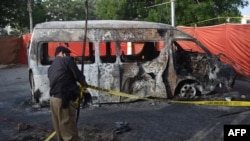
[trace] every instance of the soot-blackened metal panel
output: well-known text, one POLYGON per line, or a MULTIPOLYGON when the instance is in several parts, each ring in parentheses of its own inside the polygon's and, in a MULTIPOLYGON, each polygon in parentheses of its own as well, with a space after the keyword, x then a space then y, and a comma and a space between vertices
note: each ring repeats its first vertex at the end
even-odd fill
MULTIPOLYGON (((101 63, 103 64, 99 64, 98 69, 99 73, 98 78, 99 82, 98 86, 102 88, 104 88, 110 90, 120 91, 120 76, 119 65, 115 63, 114 64, 110 63, 101 63)), ((110 95, 106 93, 100 93, 98 98, 100 103, 116 102, 120 102, 120 97, 118 96, 110 95)))
MULTIPOLYGON (((121 68, 123 68, 121 72, 122 78, 122 82, 121 91, 129 93, 132 95, 136 95, 142 98, 146 97, 150 97, 167 98, 167 94, 165 85, 162 78, 163 73, 167 65, 168 61, 168 48, 166 45, 165 48, 161 51, 159 56, 151 61, 149 61, 142 63, 130 63, 126 64, 126 63, 121 64, 121 68)), ((134 99, 125 98, 122 98, 122 101, 130 101, 134 99)))

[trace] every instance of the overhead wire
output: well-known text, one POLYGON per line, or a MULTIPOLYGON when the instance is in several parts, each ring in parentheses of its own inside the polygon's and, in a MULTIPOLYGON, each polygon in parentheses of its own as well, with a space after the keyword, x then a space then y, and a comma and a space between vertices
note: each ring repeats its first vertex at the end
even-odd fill
POLYGON ((189 24, 185 24, 188 25, 192 25, 205 22, 219 19, 229 19, 227 18, 232 19, 240 19, 243 17, 215 17, 217 18, 212 18, 200 21, 191 23, 189 24))

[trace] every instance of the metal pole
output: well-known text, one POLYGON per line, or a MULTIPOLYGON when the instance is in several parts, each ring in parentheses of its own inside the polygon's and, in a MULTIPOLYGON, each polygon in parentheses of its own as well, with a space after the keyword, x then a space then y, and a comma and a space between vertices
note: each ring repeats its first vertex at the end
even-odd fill
POLYGON ((33 24, 32 11, 32 4, 31 0, 28 0, 28 1, 27 5, 29 14, 30 28, 30 33, 32 33, 33 28, 33 24))
POLYGON ((175 26, 175 7, 174 0, 171 0, 171 25, 174 26, 175 26))
POLYGON ((83 74, 84 70, 84 66, 85 52, 86 44, 87 38, 86 40, 87 36, 87 30, 88 16, 88 0, 85 0, 85 26, 84 39, 83 43, 82 56, 82 61, 81 70, 83 74))

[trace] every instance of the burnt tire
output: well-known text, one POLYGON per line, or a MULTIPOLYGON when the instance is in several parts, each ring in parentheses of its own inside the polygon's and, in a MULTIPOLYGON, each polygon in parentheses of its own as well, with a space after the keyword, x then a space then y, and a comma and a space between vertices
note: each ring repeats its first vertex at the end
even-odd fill
POLYGON ((178 97, 186 99, 190 99, 195 97, 196 96, 200 94, 200 92, 196 89, 195 85, 196 87, 196 83, 193 81, 186 81, 188 82, 184 82, 179 85, 177 89, 177 92, 176 93, 178 97))

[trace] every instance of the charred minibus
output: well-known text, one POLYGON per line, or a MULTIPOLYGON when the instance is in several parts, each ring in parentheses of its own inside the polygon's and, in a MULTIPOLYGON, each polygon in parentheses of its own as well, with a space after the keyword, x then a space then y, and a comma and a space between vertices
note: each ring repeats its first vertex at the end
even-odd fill
MULTIPOLYGON (((36 25, 33 31, 31 41, 28 50, 28 68, 31 93, 33 101, 40 104, 46 104, 49 100, 49 81, 47 75, 48 68, 53 60, 55 48, 60 45, 67 47, 71 50, 71 55, 80 69, 83 62, 84 65, 83 70, 87 83, 97 87, 123 92, 143 98, 147 97, 160 98, 172 98, 176 96, 184 98, 191 98, 200 95, 204 95, 214 91, 216 87, 223 84, 229 90, 232 88, 236 74, 234 70, 231 66, 220 61, 220 58, 212 53, 196 39, 182 31, 168 24, 140 21, 101 20, 89 20, 87 23, 87 30, 85 30, 85 21, 57 21, 41 23, 36 25)), ((92 103, 106 103, 130 101, 133 99, 112 95, 88 88, 86 92, 91 96, 92 103)))

